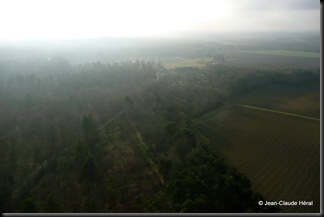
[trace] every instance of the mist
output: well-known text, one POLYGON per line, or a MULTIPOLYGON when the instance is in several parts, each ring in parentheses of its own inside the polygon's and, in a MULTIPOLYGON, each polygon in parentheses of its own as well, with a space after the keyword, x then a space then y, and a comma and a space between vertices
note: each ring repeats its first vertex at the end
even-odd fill
POLYGON ((286 0, 282 1, 267 1, 245 0, 241 1, 223 0, 214 1, 210 0, 190 1, 179 0, 175 1, 168 0, 162 1, 158 0, 150 1, 145 0, 133 1, 128 0, 118 1, 86 0, 70 1, 34 0, 27 1, 17 0, 2 0, 0 4, 0 23, 2 30, 1 39, 19 40, 24 39, 65 39, 88 38, 117 37, 170 37, 180 31, 221 33, 226 32, 263 32, 320 31, 320 1, 299 0, 295 1, 286 0))
POLYGON ((321 154, 321 51, 320 2, 310 0, 275 0, 269 1, 235 0, 136 0, 107 1, 99 0, 0 0, 0 210, 4 213, 206 213, 264 214, 283 213, 321 213, 321 154))

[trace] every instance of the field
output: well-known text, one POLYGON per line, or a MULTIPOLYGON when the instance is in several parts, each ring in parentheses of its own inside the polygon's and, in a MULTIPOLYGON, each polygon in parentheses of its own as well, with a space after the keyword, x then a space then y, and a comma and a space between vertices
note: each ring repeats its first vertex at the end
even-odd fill
POLYGON ((251 53, 245 52, 232 52, 227 54, 227 57, 226 61, 228 65, 243 67, 251 67, 264 69, 268 69, 291 68, 307 68, 311 67, 320 68, 320 58, 312 58, 296 56, 289 56, 285 55, 285 56, 280 55, 268 54, 251 53))
MULTIPOLYGON (((249 177, 251 181, 252 186, 270 201, 278 201, 282 200, 289 201, 314 201, 314 206, 282 206, 282 212, 320 212, 320 123, 319 121, 259 110, 232 104, 232 105, 207 119, 198 125, 199 130, 209 139, 211 143, 227 161, 249 177)), ((236 102, 252 103, 254 101, 254 105, 271 107, 286 112, 298 111, 304 115, 310 116, 310 115, 319 117, 319 91, 313 90, 306 85, 304 93, 298 90, 302 87, 288 88, 283 86, 276 93, 277 85, 261 89, 255 94, 249 93, 235 99, 236 102), (273 98, 266 103, 267 95, 273 89, 273 98), (258 99, 264 99, 261 103, 258 99), (281 95, 282 100, 279 99, 281 95)))
MULTIPOLYGON (((242 67, 251 67, 268 69, 289 68, 301 68, 316 67, 320 67, 320 53, 312 52, 297 51, 277 50, 259 50, 255 51, 249 50, 247 51, 240 51, 230 52, 226 54, 226 65, 232 65, 242 67)), ((170 57, 166 58, 159 59, 166 69, 171 69, 185 67, 203 67, 207 63, 212 63, 213 59, 209 57, 195 58, 170 57)))
POLYGON ((250 51, 241 51, 239 52, 248 53, 263 54, 268 55, 272 55, 287 56, 300 57, 311 58, 315 58, 319 59, 320 57, 320 53, 314 52, 297 51, 281 50, 258 50, 252 51, 252 50, 250 51))
POLYGON ((171 69, 183 67, 201 67, 205 65, 206 63, 211 62, 212 59, 210 58, 187 58, 175 57, 171 57, 169 58, 161 58, 161 62, 164 66, 167 69, 171 69))
POLYGON ((253 90, 247 94, 242 95, 238 97, 231 99, 231 103, 235 103, 244 104, 252 106, 260 107, 282 111, 319 118, 320 118, 320 83, 311 83, 300 85, 285 85, 275 84, 268 86, 266 86, 261 89, 262 95, 257 91, 253 90))

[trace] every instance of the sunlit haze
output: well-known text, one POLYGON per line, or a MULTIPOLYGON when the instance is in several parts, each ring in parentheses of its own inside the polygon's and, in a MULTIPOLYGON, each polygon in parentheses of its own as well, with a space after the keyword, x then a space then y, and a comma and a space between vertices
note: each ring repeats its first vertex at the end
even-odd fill
POLYGON ((118 0, 113 1, 105 0, 0 0, 0 24, 1 28, 0 39, 50 38, 56 39, 65 38, 123 37, 160 36, 168 36, 174 32, 187 31, 221 32, 254 31, 320 31, 320 3, 316 0, 297 1, 285 0, 262 1, 252 0, 242 0, 238 1, 230 0, 135 0, 118 0))

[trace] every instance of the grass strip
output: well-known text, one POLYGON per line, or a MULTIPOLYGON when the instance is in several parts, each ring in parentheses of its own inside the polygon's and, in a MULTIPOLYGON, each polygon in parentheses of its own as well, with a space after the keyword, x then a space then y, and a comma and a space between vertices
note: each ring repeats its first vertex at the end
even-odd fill
POLYGON ((136 136, 139 143, 141 149, 146 158, 150 165, 153 171, 154 171, 161 183, 163 185, 165 184, 161 174, 160 173, 157 165, 156 164, 147 153, 148 149, 139 132, 136 132, 136 136))
POLYGON ((246 105, 240 104, 234 104, 234 105, 247 108, 259 110, 275 113, 287 115, 291 116, 296 117, 312 120, 316 121, 320 121, 320 119, 318 118, 311 117, 303 115, 291 113, 275 110, 269 109, 258 107, 246 105))

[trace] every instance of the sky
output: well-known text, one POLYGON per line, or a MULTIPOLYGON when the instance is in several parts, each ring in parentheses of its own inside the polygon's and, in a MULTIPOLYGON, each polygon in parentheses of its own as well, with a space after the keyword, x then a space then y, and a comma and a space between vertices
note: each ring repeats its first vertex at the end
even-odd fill
POLYGON ((320 31, 320 0, 314 0, 189 0, 0 0, 0 39, 49 39, 115 37, 156 37, 170 36, 175 32, 183 31, 202 32, 265 32, 300 31, 320 31))

